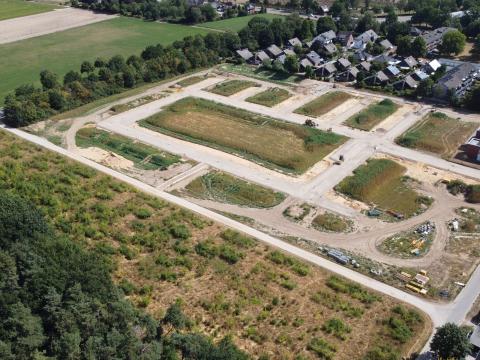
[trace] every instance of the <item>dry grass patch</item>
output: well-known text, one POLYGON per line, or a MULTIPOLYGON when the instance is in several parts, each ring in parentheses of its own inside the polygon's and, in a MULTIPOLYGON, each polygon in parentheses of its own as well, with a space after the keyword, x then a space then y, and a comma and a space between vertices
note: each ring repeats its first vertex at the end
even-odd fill
POLYGON ((213 88, 209 89, 210 92, 221 95, 225 96, 229 96, 253 86, 261 86, 255 82, 251 81, 241 80, 227 80, 215 85, 213 88))
POLYGON ((353 97, 353 96, 347 93, 339 91, 332 91, 334 92, 329 92, 321 96, 297 109, 293 112, 300 114, 308 116, 317 117, 327 113, 343 103, 353 97))
POLYGON ((434 153, 446 158, 451 158, 456 154, 459 148, 478 127, 477 123, 456 120, 440 112, 435 112, 429 114, 421 121, 408 130, 396 140, 398 144, 405 147, 418 149, 434 153))
POLYGON ((345 124, 351 127, 356 128, 367 131, 371 130, 374 127, 391 115, 400 107, 389 99, 385 99, 369 106, 365 109, 354 115, 345 121, 345 124))
POLYGON ((185 98, 167 107, 161 112, 140 122, 142 126, 182 139, 194 142, 237 155, 256 162, 268 167, 287 172, 302 173, 319 161, 336 148, 345 142, 346 138, 337 134, 286 122, 207 100, 194 98, 185 98))
POLYGON ((73 161, 0 131, 0 176, 3 190, 15 193, 31 201, 44 211, 45 215, 59 234, 83 243, 109 259, 113 276, 130 300, 160 319, 170 305, 178 300, 183 303, 182 308, 191 321, 194 329, 218 339, 230 334, 235 343, 255 357, 268 353, 271 359, 292 359, 292 353, 311 360, 321 348, 316 338, 321 338, 336 349, 335 359, 363 359, 368 352, 383 344, 400 357, 405 354, 430 325, 427 320, 407 324, 406 337, 399 338, 390 328, 390 318, 401 316, 394 312, 399 303, 395 300, 377 294, 358 285, 267 247, 250 238, 200 217, 186 210, 139 192, 129 186, 73 161), (332 318, 340 319, 351 331, 339 331, 332 318))
POLYGON ((284 101, 292 96, 287 90, 275 87, 276 88, 270 88, 266 90, 248 98, 245 100, 248 102, 254 103, 269 107, 272 107, 284 101))
POLYGON ((422 211, 431 203, 431 199, 420 195, 411 187, 411 179, 403 176, 407 169, 392 160, 386 159, 371 159, 365 164, 359 167, 354 171, 354 175, 347 177, 337 185, 336 190, 352 198, 372 205, 405 217, 410 217, 422 211))
POLYGON ((315 217, 312 222, 312 226, 317 229, 321 231, 330 232, 334 232, 338 233, 343 232, 348 232, 352 231, 353 227, 353 222, 346 218, 336 214, 328 212, 320 214, 315 217))
POLYGON ((190 196, 197 198, 213 200, 224 203, 229 203, 248 207, 263 208, 267 208, 275 206, 279 204, 285 199, 285 195, 267 188, 246 181, 232 176, 226 173, 214 171, 197 178, 188 184, 185 188, 185 193, 190 196))
POLYGON ((193 85, 202 81, 206 79, 205 78, 204 76, 193 76, 180 80, 181 81, 177 82, 177 85, 181 85, 179 86, 185 87, 193 85))

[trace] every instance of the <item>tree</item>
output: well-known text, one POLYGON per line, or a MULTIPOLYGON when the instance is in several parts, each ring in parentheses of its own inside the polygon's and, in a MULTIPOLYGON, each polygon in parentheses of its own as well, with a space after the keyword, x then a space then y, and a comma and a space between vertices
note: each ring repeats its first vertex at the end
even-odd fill
POLYGON ((100 57, 95 60, 94 65, 96 68, 100 68, 106 66, 106 60, 102 58, 101 59, 100 57))
POLYGON ((480 85, 477 85, 470 91, 465 100, 465 106, 471 110, 480 111, 480 85))
POLYGON ((64 79, 63 81, 65 85, 76 81, 80 81, 81 79, 81 74, 76 71, 72 71, 74 70, 67 72, 64 77, 64 79))
POLYGON ((474 41, 474 45, 473 50, 475 53, 480 54, 480 35, 477 35, 474 41))
POLYGON ((409 36, 399 36, 396 41, 397 49, 397 54, 401 56, 408 56, 412 54, 412 38, 409 36))
POLYGON ((284 66, 287 71, 291 73, 297 73, 299 70, 299 63, 297 57, 294 55, 290 55, 286 57, 285 61, 284 66))
POLYGON ((444 34, 442 39, 442 43, 440 47, 440 51, 445 54, 449 55, 453 53, 453 54, 457 55, 462 52, 465 46, 466 42, 466 36, 457 30, 451 30, 444 34))
POLYGON ((303 40, 306 39, 310 39, 312 36, 311 30, 310 21, 306 19, 304 19, 299 33, 298 32, 298 37, 303 40))
POLYGON ((411 45, 411 55, 417 58, 421 57, 425 57, 427 52, 427 48, 425 40, 421 37, 417 36, 414 40, 411 45))
POLYGON ((305 70, 305 77, 308 78, 313 78, 314 74, 313 68, 311 66, 307 66, 305 70))
POLYGON ((317 22, 316 28, 317 34, 320 34, 327 31, 332 30, 335 32, 337 31, 337 27, 334 21, 331 17, 327 16, 318 19, 317 22))
POLYGON ((463 359, 469 352, 471 347, 468 335, 470 329, 466 327, 460 327, 453 323, 448 323, 438 328, 431 342, 431 349, 439 355, 443 359, 463 359))
POLYGON ((44 89, 52 89, 58 86, 57 74, 47 70, 45 70, 40 73, 40 81, 44 89))
POLYGON ((434 82, 431 78, 427 78, 427 79, 421 81, 418 86, 416 90, 416 92, 417 96, 424 97, 429 97, 432 95, 434 82))
POLYGON ((81 73, 89 73, 94 71, 94 66, 88 61, 84 61, 81 65, 81 73))
POLYGON ((367 12, 359 21, 357 24, 356 31, 360 33, 362 33, 370 29, 375 30, 373 31, 378 31, 379 27, 379 24, 372 15, 371 13, 367 12))

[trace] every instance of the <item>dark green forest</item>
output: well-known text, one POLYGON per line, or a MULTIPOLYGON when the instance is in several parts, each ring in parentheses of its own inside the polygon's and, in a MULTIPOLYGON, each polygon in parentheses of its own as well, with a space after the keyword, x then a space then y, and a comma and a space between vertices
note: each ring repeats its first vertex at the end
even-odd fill
POLYGON ((55 234, 39 209, 27 200, 9 192, 0 191, 0 356, 1 360, 92 359, 210 359, 216 360, 229 359, 248 359, 247 355, 236 348, 228 337, 215 344, 207 337, 190 331, 190 320, 183 314, 180 303, 171 304, 162 320, 158 321, 137 309, 129 302, 111 280, 111 268, 106 258, 65 237, 55 234))

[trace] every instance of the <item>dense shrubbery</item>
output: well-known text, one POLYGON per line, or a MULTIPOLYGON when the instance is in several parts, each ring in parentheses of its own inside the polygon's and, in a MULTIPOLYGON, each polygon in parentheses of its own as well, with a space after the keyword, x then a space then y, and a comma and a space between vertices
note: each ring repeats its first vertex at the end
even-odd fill
POLYGON ((474 185, 468 185, 460 180, 452 180, 447 183, 447 189, 450 193, 454 195, 463 194, 467 202, 474 203, 480 203, 480 185, 476 184, 474 185))
POLYGON ((89 359, 93 358, 138 359, 189 359, 248 359, 247 355, 241 352, 226 338, 216 345, 204 335, 188 333, 188 321, 181 311, 179 304, 173 304, 167 311, 163 320, 158 322, 137 310, 126 300, 111 280, 108 261, 96 252, 88 251, 72 240, 55 235, 33 204, 21 198, 2 191, 0 195, 0 284, 0 358, 8 360, 19 359, 89 359))
POLYGON ((153 82, 165 79, 175 75, 182 74, 192 69, 210 66, 217 63, 222 58, 231 56, 233 51, 239 47, 239 39, 237 35, 232 33, 210 33, 205 36, 187 37, 182 41, 176 41, 172 45, 165 47, 161 45, 149 46, 142 52, 141 56, 132 55, 126 60, 121 56, 115 56, 108 60, 98 58, 94 63, 86 61, 81 65, 80 71, 70 71, 64 77, 63 82, 60 82, 57 75, 48 71, 42 71, 40 77, 42 88, 36 88, 32 85, 23 85, 16 89, 14 93, 8 95, 5 100, 5 121, 9 126, 18 127, 25 126, 53 115, 82 105, 103 97, 118 93, 137 86, 145 82, 153 82))

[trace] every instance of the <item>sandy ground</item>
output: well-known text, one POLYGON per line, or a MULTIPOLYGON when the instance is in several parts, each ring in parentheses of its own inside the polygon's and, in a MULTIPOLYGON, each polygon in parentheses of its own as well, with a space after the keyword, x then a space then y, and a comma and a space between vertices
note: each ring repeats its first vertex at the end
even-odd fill
POLYGON ((94 23, 114 18, 115 15, 98 14, 88 10, 77 9, 73 8, 65 8, 39 14, 0 21, 0 44, 8 43, 48 34, 57 32, 94 23))
POLYGON ((115 169, 125 169, 133 167, 134 163, 131 161, 123 157, 112 152, 106 151, 102 149, 94 147, 90 147, 88 148, 78 148, 78 153, 83 156, 89 159, 115 169))

